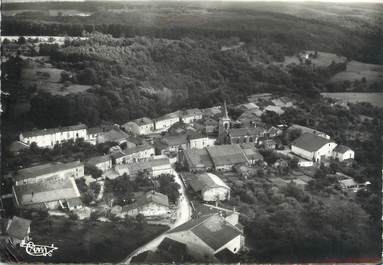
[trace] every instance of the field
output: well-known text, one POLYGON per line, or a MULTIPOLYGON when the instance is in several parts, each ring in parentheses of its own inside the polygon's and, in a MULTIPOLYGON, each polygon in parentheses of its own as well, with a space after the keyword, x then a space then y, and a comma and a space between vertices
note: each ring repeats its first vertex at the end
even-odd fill
MULTIPOLYGON (((330 65, 331 65, 332 62, 337 63, 341 63, 346 61, 346 58, 343 56, 339 56, 333 53, 321 52, 318 51, 318 55, 317 58, 310 58, 311 63, 316 66, 322 67, 326 67, 330 65)), ((300 62, 297 56, 285 56, 285 60, 282 65, 285 66, 295 63, 295 64, 299 64, 300 62)), ((306 51, 306 53, 314 53, 314 51, 306 51)))
POLYGON ((143 224, 138 230, 136 224, 113 223, 107 222, 91 222, 71 221, 63 217, 49 217, 49 220, 34 219, 31 228, 32 237, 35 244, 44 244, 49 245, 53 244, 59 249, 54 251, 52 257, 34 257, 25 255, 24 262, 37 262, 64 263, 68 262, 75 263, 83 262, 86 263, 119 262, 128 256, 133 250, 149 241, 157 235, 165 231, 167 226, 143 224))
POLYGON ((379 107, 383 107, 383 92, 373 93, 367 93, 359 92, 361 93, 353 92, 355 93, 349 92, 342 92, 338 93, 321 93, 321 95, 326 97, 330 97, 334 99, 340 100, 352 103, 361 102, 366 102, 370 103, 375 106, 379 107))
POLYGON ((351 81, 360 80, 364 77, 368 83, 370 83, 376 81, 383 81, 383 66, 379 65, 363 63, 355 61, 352 61, 347 64, 347 68, 346 71, 341 72, 335 75, 331 80, 331 82, 341 82, 347 80, 351 81))

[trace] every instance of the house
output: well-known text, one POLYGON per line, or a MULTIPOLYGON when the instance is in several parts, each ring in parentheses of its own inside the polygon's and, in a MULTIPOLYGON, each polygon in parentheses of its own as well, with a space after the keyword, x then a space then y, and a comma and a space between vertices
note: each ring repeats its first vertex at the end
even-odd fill
POLYGON ((98 143, 98 139, 99 135, 105 130, 101 127, 92 127, 87 130, 87 137, 86 141, 94 145, 98 143))
POLYGON ((141 214, 146 217, 161 216, 166 215, 169 211, 169 204, 168 197, 161 193, 153 191, 149 191, 149 192, 137 197, 134 203, 123 206, 122 212, 130 216, 135 216, 141 214))
POLYGON ((188 136, 185 134, 181 134, 177 135, 168 135, 163 137, 160 141, 156 141, 155 145, 156 145, 157 154, 158 153, 165 154, 170 152, 177 153, 181 150, 182 150, 186 149, 188 141, 188 136))
POLYGON ((14 177, 16 186, 21 185, 41 182, 45 182, 49 177, 49 181, 52 181, 52 177, 57 179, 62 178, 67 178, 72 177, 76 179, 80 178, 84 176, 84 164, 79 161, 73 161, 75 162, 63 163, 49 163, 22 169, 17 171, 14 177))
POLYGON ((220 201, 229 200, 230 198, 230 190, 229 186, 222 181, 219 177, 211 173, 200 173, 202 174, 193 175, 188 179, 188 183, 194 192, 200 193, 203 201, 207 201, 214 202, 218 200, 220 201))
POLYGON ((249 164, 254 165, 258 163, 263 161, 263 157, 255 147, 254 144, 248 143, 244 143, 240 145, 243 151, 249 162, 249 164))
POLYGON ((342 190, 349 191, 357 192, 362 189, 365 189, 368 185, 372 184, 368 181, 367 181, 363 183, 357 182, 351 177, 339 172, 338 171, 335 175, 342 190))
POLYGON ((208 171, 212 170, 214 166, 212 161, 206 148, 201 149, 191 148, 193 149, 188 149, 184 150, 180 157, 181 164, 190 172, 195 172, 208 171))
POLYGON ((181 118, 184 123, 189 124, 202 119, 202 111, 199 109, 195 108, 193 109, 188 109, 183 112, 181 118))
POLYGON ((142 161, 135 163, 124 164, 120 164, 115 167, 116 172, 120 175, 126 174, 132 176, 136 176, 138 173, 142 172, 146 172, 152 176, 152 177, 156 177, 162 174, 173 174, 173 169, 168 158, 163 158, 153 159, 153 158, 146 161, 142 161))
POLYGON ((93 157, 89 159, 85 162, 85 165, 88 165, 93 166, 104 172, 111 169, 112 167, 112 159, 110 155, 102 155, 104 156, 99 156, 93 157))
POLYGON ((122 125, 122 126, 125 130, 125 131, 138 135, 145 135, 150 134, 154 132, 154 121, 146 117, 145 117, 130 121, 122 125))
POLYGON ((133 163, 146 160, 155 155, 155 151, 154 147, 148 144, 142 144, 144 145, 140 145, 124 150, 123 153, 125 154, 123 163, 133 163))
POLYGON ((30 240, 29 239, 31 220, 25 219, 17 216, 13 216, 13 217, 8 223, 6 230, 6 232, 10 241, 14 246, 23 242, 27 242, 30 240))
POLYGON ((78 124, 80 125, 75 125, 71 126, 55 128, 39 130, 35 130, 21 133, 19 137, 20 142, 30 145, 35 142, 37 146, 43 148, 53 148, 56 144, 60 144, 67 141, 72 140, 74 141, 78 139, 87 139, 87 126, 83 124, 78 124))
POLYGON ((240 229, 230 223, 223 217, 218 214, 213 214, 211 215, 205 215, 191 220, 169 231, 166 236, 171 239, 186 244, 190 255, 197 261, 210 262, 216 262, 217 260, 214 255, 225 249, 226 249, 235 254, 243 248, 244 244, 244 236, 240 229))
POLYGON ((227 170, 231 170, 234 165, 238 163, 243 163, 248 164, 248 160, 240 146, 236 144, 232 144, 234 145, 221 145, 211 146, 206 148, 212 161, 213 161, 214 168, 216 171, 227 170))
POLYGON ((177 110, 176 112, 170 113, 162 116, 156 119, 155 120, 154 122, 156 131, 166 131, 174 124, 180 121, 180 114, 177 110))
POLYGON ((272 138, 277 137, 281 135, 282 135, 283 131, 280 129, 274 126, 271 126, 267 131, 266 133, 267 137, 272 138))
POLYGON ((215 144, 216 139, 211 138, 207 137, 195 132, 189 132, 187 135, 187 148, 195 148, 200 149, 204 148, 208 146, 211 146, 215 144))
POLYGON ((80 197, 81 196, 74 179, 71 177, 58 179, 53 176, 48 179, 44 182, 29 183, 27 184, 17 186, 13 186, 13 193, 17 207, 21 208, 42 210, 51 209, 56 209, 60 208, 72 210, 76 208, 81 208, 80 197), (72 200, 72 204, 68 204, 68 200, 72 200))
POLYGON ((266 111, 273 112, 279 115, 285 114, 284 113, 285 111, 281 108, 283 107, 278 106, 271 105, 267 106, 264 110, 266 111))
POLYGON ((288 129, 289 131, 292 130, 300 130, 302 134, 306 133, 310 133, 324 138, 328 139, 332 138, 327 134, 325 133, 311 128, 296 124, 292 124, 288 129))
POLYGON ((114 142, 120 145, 126 142, 127 148, 133 147, 136 145, 135 144, 128 141, 129 135, 117 127, 114 126, 99 133, 97 137, 97 142, 98 144, 108 142, 114 142))
POLYGON ((338 145, 334 141, 325 138, 311 133, 305 133, 301 135, 301 136, 291 143, 291 152, 299 156, 308 160, 311 160, 315 162, 321 162, 322 159, 332 157, 334 148, 338 145))
POLYGON ((338 145, 334 148, 333 153, 333 155, 334 159, 338 159, 339 161, 343 161, 349 159, 354 159, 355 154, 353 150, 350 148, 346 146, 342 145, 338 145))
POLYGON ((217 132, 218 130, 218 121, 212 118, 206 118, 203 123, 204 123, 204 127, 206 135, 207 134, 212 134, 217 132))

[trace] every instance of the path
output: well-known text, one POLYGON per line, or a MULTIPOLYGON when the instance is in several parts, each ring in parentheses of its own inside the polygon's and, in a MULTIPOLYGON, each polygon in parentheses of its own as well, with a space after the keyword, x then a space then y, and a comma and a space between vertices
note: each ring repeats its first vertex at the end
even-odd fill
MULTIPOLYGON (((178 173, 174 170, 175 181, 181 186, 180 191, 181 195, 178 201, 178 206, 176 216, 176 221, 171 225, 169 230, 182 224, 190 220, 191 219, 192 211, 189 200, 186 195, 185 187, 178 173)), ((167 232, 167 231, 151 241, 132 252, 121 264, 129 264, 132 258, 137 255, 146 251, 150 250, 154 251, 165 237, 167 232)))

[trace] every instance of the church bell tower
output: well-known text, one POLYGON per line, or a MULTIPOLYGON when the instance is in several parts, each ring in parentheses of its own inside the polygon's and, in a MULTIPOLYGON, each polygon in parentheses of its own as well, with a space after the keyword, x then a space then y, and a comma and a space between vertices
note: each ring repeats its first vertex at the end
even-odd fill
POLYGON ((228 136, 230 128, 230 123, 231 121, 228 115, 227 107, 226 105, 226 101, 224 102, 223 111, 223 115, 219 120, 218 140, 219 145, 220 144, 224 144, 228 142, 228 136))

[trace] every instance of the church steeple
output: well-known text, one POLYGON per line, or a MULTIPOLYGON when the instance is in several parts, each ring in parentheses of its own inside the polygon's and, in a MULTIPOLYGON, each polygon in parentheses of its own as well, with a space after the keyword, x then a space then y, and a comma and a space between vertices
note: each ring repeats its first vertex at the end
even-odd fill
POLYGON ((223 117, 227 119, 230 119, 228 115, 227 107, 226 103, 226 99, 224 102, 224 116, 223 117))
POLYGON ((219 145, 220 144, 224 144, 227 142, 227 138, 229 133, 230 127, 230 123, 231 121, 228 115, 228 114, 226 102, 225 100, 224 103, 222 114, 223 114, 222 116, 219 120, 218 140, 219 145))

